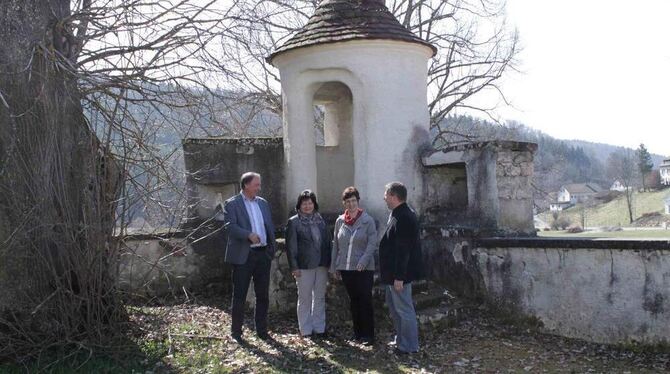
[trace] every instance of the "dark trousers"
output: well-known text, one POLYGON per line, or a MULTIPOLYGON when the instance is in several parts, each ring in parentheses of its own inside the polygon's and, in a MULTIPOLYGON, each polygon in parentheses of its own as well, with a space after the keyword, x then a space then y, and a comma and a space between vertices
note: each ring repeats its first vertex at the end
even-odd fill
POLYGON ((353 326, 355 337, 359 339, 374 339, 374 313, 372 299, 373 276, 374 272, 366 270, 364 271, 340 271, 342 279, 350 299, 350 308, 353 322, 353 326))
POLYGON ((269 303, 269 290, 271 259, 265 250, 251 250, 246 263, 241 265, 234 265, 233 270, 233 287, 232 316, 231 333, 237 335, 241 335, 244 317, 245 304, 249 286, 252 278, 253 278, 255 296, 255 328, 257 334, 263 334, 267 333, 267 319, 269 303))

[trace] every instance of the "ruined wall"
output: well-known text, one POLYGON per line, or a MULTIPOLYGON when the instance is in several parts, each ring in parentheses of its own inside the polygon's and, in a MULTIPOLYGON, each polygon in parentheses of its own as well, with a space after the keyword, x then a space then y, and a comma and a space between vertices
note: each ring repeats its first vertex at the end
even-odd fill
POLYGON ((527 143, 508 143, 508 147, 500 147, 497 153, 496 164, 496 173, 498 208, 498 227, 506 232, 514 233, 527 236, 535 235, 535 231, 533 219, 533 192, 531 184, 534 168, 534 153, 538 146, 527 143))
POLYGON ((187 139, 183 140, 184 160, 186 169, 187 195, 189 203, 189 219, 197 224, 211 217, 217 204, 227 199, 233 194, 239 192, 239 178, 244 172, 254 171, 262 174, 262 191, 260 195, 266 199, 270 204, 275 225, 284 225, 288 217, 288 212, 285 201, 284 156, 282 138, 246 138, 238 139, 216 138, 205 139, 187 139))
POLYGON ((471 230, 459 228, 431 227, 424 226, 421 233, 423 262, 426 272, 426 278, 448 286, 451 291, 470 298, 478 298, 485 293, 480 273, 476 263, 468 259, 472 258, 473 246, 473 234, 471 230))
MULTIPOLYGON (((183 232, 161 238, 145 236, 129 237, 125 239, 125 249, 120 258, 120 273, 118 283, 122 290, 136 297, 149 298, 157 296, 184 295, 185 290, 189 293, 201 294, 210 288, 214 288, 229 295, 232 289, 232 268, 223 262, 223 247, 217 256, 210 254, 202 254, 189 243, 183 232)), ((291 275, 284 249, 283 240, 279 239, 276 259, 272 262, 270 288, 270 306, 272 310, 282 312, 294 309, 296 297, 295 281, 291 275)), ((254 299, 252 285, 247 299, 251 304, 254 299)))
POLYGON ((432 255, 432 261, 441 261, 443 269, 431 271, 462 295, 483 299, 498 308, 538 318, 549 332, 604 343, 641 342, 651 344, 670 341, 670 241, 557 240, 530 238, 508 239, 481 239, 475 240, 444 235, 448 230, 441 233, 424 234, 424 251, 432 255))
POLYGON ((454 146, 438 151, 430 151, 422 157, 423 169, 423 224, 466 228, 474 231, 476 235, 491 236, 534 236, 532 188, 533 160, 537 145, 533 143, 506 141, 488 141, 454 146))

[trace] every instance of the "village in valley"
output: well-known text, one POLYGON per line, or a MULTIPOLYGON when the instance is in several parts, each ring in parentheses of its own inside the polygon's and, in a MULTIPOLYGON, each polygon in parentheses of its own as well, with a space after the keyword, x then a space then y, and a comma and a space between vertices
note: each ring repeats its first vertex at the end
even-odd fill
POLYGON ((667 231, 670 224, 670 196, 667 191, 670 184, 670 159, 663 159, 655 169, 651 158, 638 158, 628 173, 620 173, 625 177, 613 178, 609 187, 602 187, 598 182, 564 184, 559 190, 547 195, 550 199, 548 211, 536 215, 536 227, 544 232, 539 235, 561 235, 557 232, 547 233, 545 232, 564 230, 564 234, 594 235, 608 237, 667 237, 667 231), (638 178, 631 178, 636 174, 638 178))
POLYGON ((229 0, 0 0, 0 201, 0 373, 657 373, 670 371, 670 135, 662 123, 662 93, 641 84, 670 82, 670 74, 659 68, 668 62, 666 6, 661 0, 625 7, 600 0, 585 4, 572 0, 558 7, 515 0, 229 0), (636 77, 620 77, 614 90, 612 72, 624 70, 612 56, 626 42, 645 64, 636 77), (627 17, 646 20, 624 36, 618 34, 627 17), (622 91, 639 92, 621 103, 622 91))

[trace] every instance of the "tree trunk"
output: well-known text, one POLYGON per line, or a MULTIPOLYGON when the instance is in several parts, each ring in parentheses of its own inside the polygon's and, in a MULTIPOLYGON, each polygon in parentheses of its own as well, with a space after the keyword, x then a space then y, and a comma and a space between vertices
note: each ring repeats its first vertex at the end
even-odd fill
POLYGON ((83 114, 76 77, 69 65, 68 57, 74 40, 67 24, 63 22, 70 12, 70 0, 0 0, 0 72, 0 249, 0 356, 20 356, 38 353, 41 345, 87 342, 97 344, 110 332, 100 327, 114 321, 118 316, 109 258, 113 219, 110 198, 113 194, 114 178, 105 178, 105 157, 83 114))
POLYGON ((630 189, 626 190, 626 199, 627 207, 629 218, 629 223, 633 224, 633 214, 632 207, 633 201, 632 197, 633 191, 632 186, 630 189))

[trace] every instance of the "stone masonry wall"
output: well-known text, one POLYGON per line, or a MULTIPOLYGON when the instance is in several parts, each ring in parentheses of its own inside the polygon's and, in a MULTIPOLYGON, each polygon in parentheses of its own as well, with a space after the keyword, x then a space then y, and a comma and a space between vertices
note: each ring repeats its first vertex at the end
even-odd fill
POLYGON ((499 212, 498 221, 498 227, 504 231, 524 235, 534 235, 533 212, 533 196, 531 182, 534 170, 533 159, 533 152, 527 147, 510 147, 501 149, 497 152, 496 173, 499 212))
POLYGON ((488 141, 452 146, 439 151, 433 150, 422 156, 424 186, 422 220, 423 224, 456 227, 472 230, 481 236, 534 236, 532 184, 534 153, 537 149, 537 144, 511 141, 488 141))

